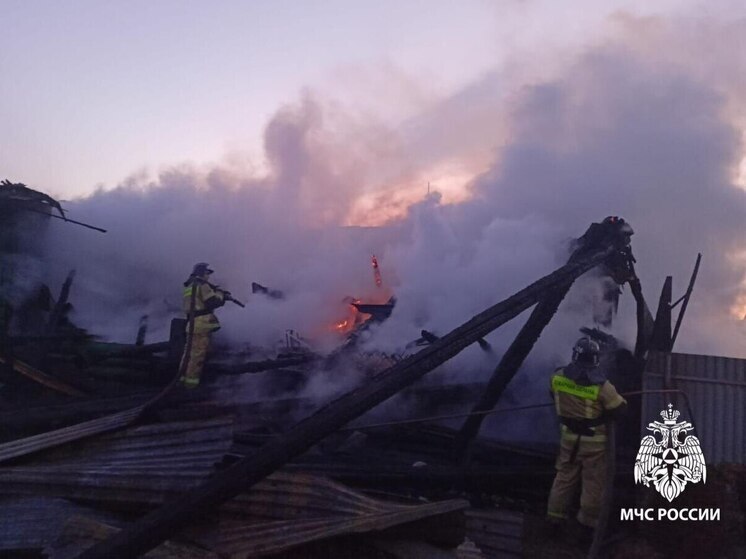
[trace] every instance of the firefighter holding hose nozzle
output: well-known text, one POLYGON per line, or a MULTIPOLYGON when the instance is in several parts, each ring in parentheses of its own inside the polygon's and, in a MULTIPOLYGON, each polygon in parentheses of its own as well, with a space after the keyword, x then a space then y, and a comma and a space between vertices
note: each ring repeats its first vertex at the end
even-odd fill
POLYGON ((212 333, 220 329, 220 324, 214 312, 218 308, 223 306, 226 301, 231 301, 244 308, 244 305, 233 298, 230 292, 222 289, 208 281, 209 276, 214 272, 207 263, 201 262, 195 265, 189 278, 184 284, 183 299, 183 308, 187 318, 187 336, 186 343, 180 366, 180 380, 186 388, 194 388, 198 386, 209 347, 212 333))

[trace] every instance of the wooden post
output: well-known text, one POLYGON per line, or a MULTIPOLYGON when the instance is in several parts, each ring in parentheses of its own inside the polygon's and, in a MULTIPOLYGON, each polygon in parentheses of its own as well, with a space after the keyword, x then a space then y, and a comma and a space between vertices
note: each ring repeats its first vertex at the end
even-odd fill
POLYGON ((671 333, 672 321, 672 276, 667 276, 662 289, 657 310, 654 327, 649 349, 667 352, 671 351, 672 341, 671 333))

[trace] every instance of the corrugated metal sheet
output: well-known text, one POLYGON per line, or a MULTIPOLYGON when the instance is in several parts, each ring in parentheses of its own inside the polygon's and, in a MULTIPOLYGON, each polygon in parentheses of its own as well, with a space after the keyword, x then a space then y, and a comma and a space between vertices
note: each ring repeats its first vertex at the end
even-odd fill
POLYGON ((675 394, 648 394, 643 396, 641 424, 643 435, 650 434, 646 429, 649 422, 660 419, 659 413, 671 402, 681 413, 681 417, 693 421, 707 464, 733 463, 746 464, 746 360, 733 358, 673 353, 654 353, 649 358, 643 381, 643 390, 657 390, 665 388, 679 389, 687 394, 692 408, 690 417, 683 397, 675 394))
MULTIPOLYGON (((0 468, 0 492, 81 499, 104 504, 131 504, 154 506, 205 481, 232 444, 233 426, 230 418, 140 426, 47 451, 22 466, 0 468)), ((310 542, 342 535, 377 531, 456 513, 466 508, 469 502, 461 500, 409 505, 379 501, 319 476, 285 472, 276 472, 248 491, 227 502, 218 511, 205 511, 217 520, 216 524, 188 529, 186 534, 199 543, 223 554, 242 557, 272 554, 310 542)), ((462 532, 455 542, 454 546, 464 540, 462 532)))
POLYGON ((121 502, 145 504, 160 504, 167 498, 197 485, 213 472, 215 464, 220 462, 232 443, 233 426, 231 418, 218 418, 199 422, 179 422, 141 426, 48 451, 27 465, 0 468, 0 492, 7 494, 29 494, 107 502, 121 502))
POLYGON ((257 557, 275 554, 285 550, 315 541, 339 536, 379 531, 431 517, 464 510, 469 502, 459 500, 392 508, 390 504, 382 503, 377 512, 368 512, 341 517, 277 521, 254 524, 244 522, 222 523, 215 535, 216 539, 209 546, 220 554, 232 557, 257 557))
POLYGON ((467 523, 466 530, 467 536, 481 551, 484 556, 491 559, 496 558, 523 557, 523 515, 517 512, 499 509, 480 510, 476 509, 468 509, 466 513, 467 523))
POLYGON ((285 471, 277 471, 245 493, 239 495, 223 505, 223 510, 260 520, 275 520, 297 518, 314 518, 335 516, 342 517, 354 514, 378 513, 384 508, 390 511, 408 508, 412 505, 391 503, 369 497, 344 485, 319 476, 285 471))
POLYGON ((20 438, 44 432, 53 428, 58 428, 93 419, 139 406, 152 399, 154 391, 130 394, 125 396, 98 398, 84 398, 72 400, 60 404, 16 403, 4 405, 0 412, 0 432, 1 442, 12 441, 20 438))
MULTIPOLYGON (((453 500, 423 504, 400 504, 373 499, 338 483, 316 476, 278 471, 256 485, 250 491, 227 502, 221 507, 222 513, 217 525, 187 531, 197 542, 224 555, 235 557, 256 557, 273 554, 314 541, 345 535, 386 530, 393 527, 459 512, 468 507, 466 500, 453 500)), ((463 531, 457 537, 456 546, 463 540, 463 531)), ((456 522, 448 522, 455 529, 456 522)))
POLYGON ((107 432, 121 428, 133 422, 143 411, 144 405, 136 408, 97 419, 18 440, 0 445, 0 462, 26 455, 93 435, 107 432))
POLYGON ((147 402, 134 408, 63 428, 13 441, 0 445, 0 463, 5 461, 34 453, 70 442, 75 441, 99 434, 106 433, 124 428, 137 420, 146 409, 151 409, 163 399, 171 394, 178 384, 178 374, 163 389, 147 402))
MULTIPOLYGON (((73 515, 65 524, 59 537, 44 549, 45 558, 53 559, 73 559, 89 547, 119 531, 121 529, 78 515, 73 515)), ((166 541, 143 556, 147 559, 218 559, 217 555, 207 550, 201 549, 191 545, 180 542, 166 541)))
POLYGON ((100 518, 100 513, 61 499, 52 499, 40 497, 7 497, 0 500, 0 551, 23 550, 31 550, 40 549, 54 541, 58 536, 66 519, 70 516, 76 514, 94 515, 100 518))

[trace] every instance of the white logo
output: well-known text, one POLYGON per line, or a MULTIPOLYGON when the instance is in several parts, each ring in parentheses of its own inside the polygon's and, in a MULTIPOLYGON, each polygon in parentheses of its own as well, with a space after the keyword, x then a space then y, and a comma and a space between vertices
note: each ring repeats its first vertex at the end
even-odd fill
POLYGON ((690 422, 676 422, 680 411, 674 410, 670 403, 667 411, 661 411, 663 423, 656 421, 650 423, 647 429, 661 435, 661 442, 657 441, 653 435, 648 435, 643 438, 638 452, 634 468, 635 483, 642 483, 649 488, 651 481, 657 491, 670 502, 681 494, 688 482, 695 483, 706 481, 706 466, 698 438, 693 435, 686 435, 682 442, 679 436, 695 429, 690 422))

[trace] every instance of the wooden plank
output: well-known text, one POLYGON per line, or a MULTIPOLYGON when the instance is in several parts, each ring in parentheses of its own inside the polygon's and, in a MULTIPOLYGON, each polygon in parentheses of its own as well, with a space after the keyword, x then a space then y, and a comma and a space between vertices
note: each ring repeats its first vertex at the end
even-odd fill
POLYGON ((671 350, 672 350, 678 335, 692 292, 697 278, 700 265, 701 264, 702 254, 698 253, 694 268, 687 290, 682 298, 683 304, 678 316, 673 333, 671 341, 671 350))
POLYGON ((55 391, 71 396, 84 396, 85 393, 72 386, 33 367, 21 361, 14 359, 10 359, 0 356, 0 363, 5 364, 10 364, 15 371, 40 384, 55 391))

